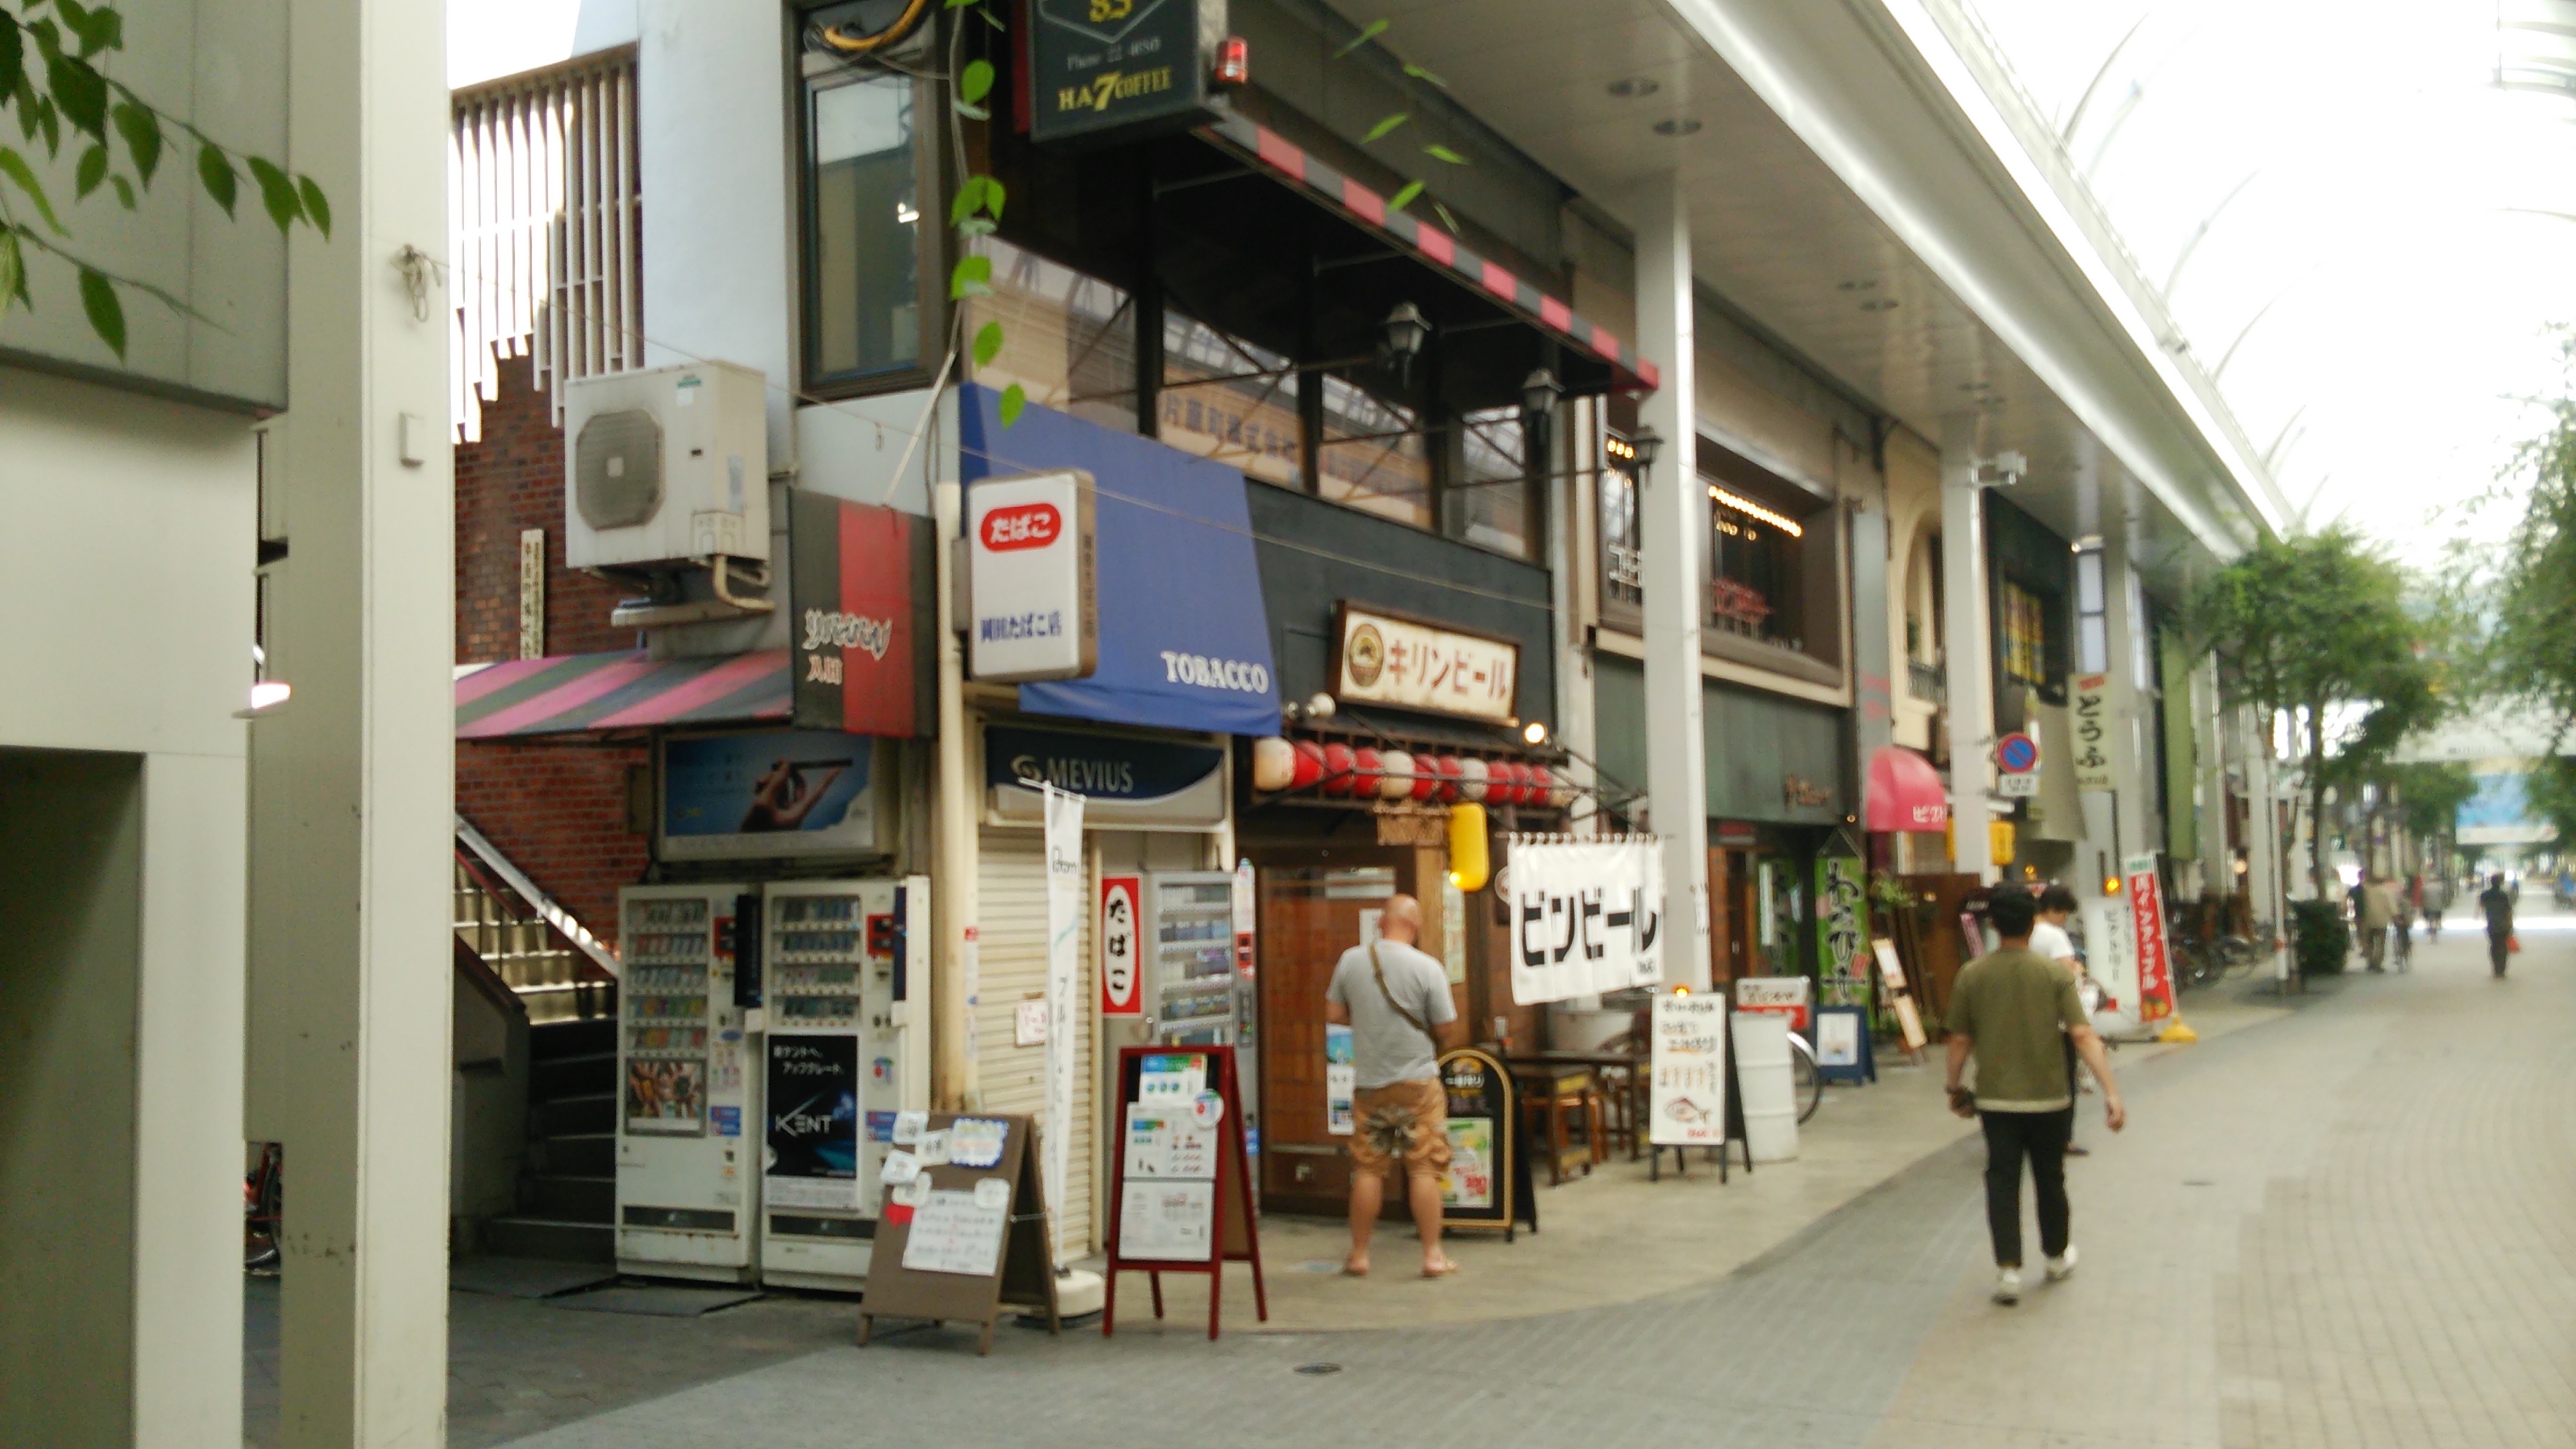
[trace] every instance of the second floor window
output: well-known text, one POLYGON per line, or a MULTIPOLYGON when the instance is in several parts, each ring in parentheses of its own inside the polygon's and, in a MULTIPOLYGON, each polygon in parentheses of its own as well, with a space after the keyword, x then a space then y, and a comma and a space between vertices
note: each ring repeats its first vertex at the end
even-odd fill
POLYGON ((918 368, 924 356, 923 243, 917 113, 918 83, 901 75, 839 80, 807 90, 808 175, 806 188, 808 265, 807 370, 812 381, 829 383, 918 368))
POLYGON ((1600 531, 1602 552, 1602 590, 1605 603, 1635 607, 1642 606, 1641 544, 1638 488, 1634 475, 1614 465, 1599 472, 1600 531))

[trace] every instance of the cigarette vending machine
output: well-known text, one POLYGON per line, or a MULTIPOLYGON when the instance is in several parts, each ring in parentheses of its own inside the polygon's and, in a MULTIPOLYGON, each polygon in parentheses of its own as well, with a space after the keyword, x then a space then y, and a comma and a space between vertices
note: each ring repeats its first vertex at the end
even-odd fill
POLYGON ((621 893, 623 958, 618 1059, 620 1087, 615 1184, 617 1259, 621 1270, 649 1275, 745 1282, 753 1272, 757 1206, 756 1165, 744 1135, 746 1121, 758 1123, 756 1026, 735 996, 736 903, 745 886, 719 884, 628 888, 621 893))
POLYGON ((1156 1043, 1171 1046, 1230 1045, 1235 1048, 1248 1128, 1257 1142, 1258 1033, 1256 1019, 1258 994, 1248 947, 1251 924, 1239 906, 1237 874, 1223 871, 1144 873, 1140 924, 1146 965, 1145 998, 1156 1043))
POLYGON ((899 1113, 928 1107, 928 877, 874 880, 773 883, 766 888, 762 1177, 761 1281, 784 1286, 857 1290, 865 1281, 877 1215, 877 1176, 899 1113))

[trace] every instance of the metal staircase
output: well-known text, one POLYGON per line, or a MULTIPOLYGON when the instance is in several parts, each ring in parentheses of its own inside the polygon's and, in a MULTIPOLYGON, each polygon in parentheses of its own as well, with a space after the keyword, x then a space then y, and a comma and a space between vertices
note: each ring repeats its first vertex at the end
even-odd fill
POLYGON ((617 960, 598 940, 543 893, 460 817, 458 821, 452 911, 456 934, 499 975, 526 1009, 529 1023, 527 1149, 518 1187, 519 1210, 482 1224, 483 1248, 496 1256, 574 1261, 613 1261, 617 960))

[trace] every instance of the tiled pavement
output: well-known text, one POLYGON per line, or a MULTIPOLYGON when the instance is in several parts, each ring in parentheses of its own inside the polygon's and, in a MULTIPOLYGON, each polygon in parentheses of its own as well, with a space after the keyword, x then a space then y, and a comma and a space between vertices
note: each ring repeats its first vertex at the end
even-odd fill
POLYGON ((1727 1277, 1623 1305, 1478 1324, 1366 1332, 1196 1336, 1005 1333, 984 1361, 963 1335, 923 1330, 851 1348, 847 1304, 775 1299, 698 1320, 620 1319, 458 1296, 451 1443, 485 1445, 549 1424, 530 1447, 867 1443, 1124 1445, 1145 1429, 1242 1445, 1315 1443, 1382 1434, 1409 1445, 1640 1443, 1845 1446, 2576 1445, 2576 966, 2576 933, 2534 929, 2509 981, 2489 981, 2475 941, 2456 934, 2408 976, 2336 980, 2287 1016, 2124 1068, 2133 1122, 2074 1169, 2081 1273, 2007 1311, 1987 1305, 1975 1143, 1947 1146, 1727 1277))

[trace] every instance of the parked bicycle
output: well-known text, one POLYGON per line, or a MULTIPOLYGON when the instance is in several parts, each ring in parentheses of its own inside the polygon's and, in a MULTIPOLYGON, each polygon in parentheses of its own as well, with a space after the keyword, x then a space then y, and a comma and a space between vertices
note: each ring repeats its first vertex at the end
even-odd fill
POLYGON ((282 1169, 282 1144, 262 1143, 259 1160, 246 1176, 244 1186, 245 1212, 245 1269, 250 1271, 275 1270, 282 1259, 277 1236, 281 1219, 282 1169))
POLYGON ((1793 1091, 1800 1105, 1797 1119, 1802 1125, 1820 1108, 1826 1083, 1818 1069, 1813 1048, 1806 1038, 1793 1030, 1788 1037, 1792 1063, 1793 1091))

